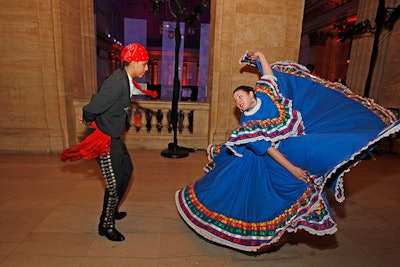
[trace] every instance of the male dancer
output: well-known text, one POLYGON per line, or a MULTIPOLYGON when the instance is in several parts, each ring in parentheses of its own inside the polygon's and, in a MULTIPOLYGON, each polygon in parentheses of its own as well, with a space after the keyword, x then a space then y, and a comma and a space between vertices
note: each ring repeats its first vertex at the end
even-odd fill
POLYGON ((61 160, 64 162, 68 160, 73 161, 83 158, 88 159, 96 158, 105 179, 106 186, 102 213, 100 217, 100 222, 98 226, 98 233, 112 241, 122 241, 126 238, 115 228, 115 220, 123 219, 127 215, 126 212, 119 212, 118 207, 126 192, 133 170, 133 165, 129 154, 125 144, 120 137, 125 128, 129 128, 130 110, 130 101, 134 86, 146 94, 156 97, 151 91, 143 90, 133 78, 142 78, 148 68, 148 52, 141 44, 134 43, 126 46, 121 53, 122 66, 106 79, 101 86, 99 91, 95 94, 87 105, 83 107, 83 115, 80 121, 89 127, 89 134, 84 141, 77 145, 64 151, 61 156, 61 160))

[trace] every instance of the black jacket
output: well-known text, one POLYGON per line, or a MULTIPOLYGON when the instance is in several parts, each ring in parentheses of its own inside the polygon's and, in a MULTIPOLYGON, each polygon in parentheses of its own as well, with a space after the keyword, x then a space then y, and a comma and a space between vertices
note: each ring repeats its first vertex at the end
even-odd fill
POLYGON ((114 138, 119 138, 125 128, 127 116, 127 110, 130 109, 130 90, 128 77, 126 71, 123 69, 118 69, 103 82, 99 91, 95 94, 87 105, 83 107, 83 119, 86 123, 95 121, 99 129, 106 134, 114 138))

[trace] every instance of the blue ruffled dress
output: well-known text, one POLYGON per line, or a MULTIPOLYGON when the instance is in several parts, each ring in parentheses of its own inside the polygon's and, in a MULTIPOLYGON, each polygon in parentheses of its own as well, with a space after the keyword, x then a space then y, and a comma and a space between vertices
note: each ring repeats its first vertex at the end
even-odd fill
POLYGON ((382 138, 400 130, 400 124, 390 112, 368 99, 352 94, 349 89, 338 83, 332 83, 312 75, 301 65, 290 62, 278 62, 272 66, 274 75, 263 76, 256 84, 257 105, 253 109, 242 114, 240 126, 234 129, 226 144, 209 146, 208 153, 210 162, 205 168, 207 172, 202 178, 177 191, 175 196, 177 209, 184 221, 200 235, 214 242, 243 251, 254 252, 278 241, 285 232, 294 232, 301 229, 317 235, 333 234, 337 230, 325 196, 324 189, 329 184, 339 202, 344 201, 343 180, 343 173, 354 164, 382 138), (291 163, 309 171, 308 183, 299 180, 266 153, 269 146, 275 146, 291 163))

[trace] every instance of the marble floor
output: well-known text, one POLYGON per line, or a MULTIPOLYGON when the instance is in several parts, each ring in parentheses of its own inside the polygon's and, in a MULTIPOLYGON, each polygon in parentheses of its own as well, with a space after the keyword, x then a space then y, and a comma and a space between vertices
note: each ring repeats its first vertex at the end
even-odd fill
POLYGON ((136 170, 130 189, 121 209, 128 213, 127 218, 117 222, 117 229, 125 235, 126 240, 122 242, 111 242, 97 234, 97 224, 102 202, 104 184, 95 160, 62 164, 57 155, 0 154, 0 266, 181 266, 286 266, 398 266, 400 259, 400 155, 387 152, 381 147, 372 159, 362 161, 345 175, 346 201, 340 204, 334 202, 332 206, 339 229, 337 233, 331 236, 316 237, 305 233, 289 234, 284 237, 284 243, 260 255, 250 255, 212 244, 198 237, 183 222, 176 211, 174 203, 174 191, 203 175, 202 167, 207 161, 205 151, 197 151, 184 158, 179 159, 163 158, 158 150, 130 150, 136 170))

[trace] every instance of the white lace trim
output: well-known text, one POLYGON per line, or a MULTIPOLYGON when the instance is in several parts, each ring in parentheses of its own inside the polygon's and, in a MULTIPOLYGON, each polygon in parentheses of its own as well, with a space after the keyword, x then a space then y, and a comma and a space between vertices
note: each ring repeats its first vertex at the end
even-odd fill
POLYGON ((249 110, 244 112, 244 115, 249 116, 254 115, 260 108, 262 104, 262 100, 260 98, 256 98, 256 103, 255 107, 249 110))

